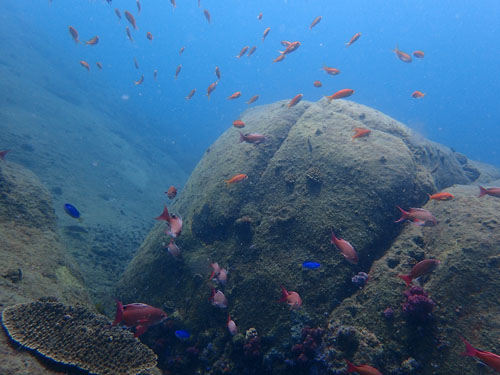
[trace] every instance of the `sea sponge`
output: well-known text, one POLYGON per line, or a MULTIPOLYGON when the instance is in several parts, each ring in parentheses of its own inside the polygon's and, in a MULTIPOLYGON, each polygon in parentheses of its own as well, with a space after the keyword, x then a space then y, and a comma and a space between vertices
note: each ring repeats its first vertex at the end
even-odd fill
POLYGON ((115 327, 109 327, 109 321, 103 316, 97 315, 82 305, 70 306, 58 302, 41 300, 33 302, 15 305, 5 308, 2 313, 2 324, 11 339, 25 347, 34 351, 57 362, 78 367, 93 374, 134 375, 156 367, 157 358, 153 351, 136 339, 130 331, 115 327))

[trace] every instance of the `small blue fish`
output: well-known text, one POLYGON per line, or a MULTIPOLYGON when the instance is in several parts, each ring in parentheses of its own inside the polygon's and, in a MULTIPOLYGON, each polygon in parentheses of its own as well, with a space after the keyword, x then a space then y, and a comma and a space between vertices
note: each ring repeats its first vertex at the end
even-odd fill
POLYGON ((320 267, 320 263, 314 262, 309 262, 307 261, 302 264, 303 269, 304 268, 311 269, 316 269, 320 267))
POLYGON ((181 340, 185 340, 189 338, 190 337, 190 333, 188 331, 184 330, 179 330, 175 331, 175 336, 181 340))
POLYGON ((72 205, 68 203, 64 204, 64 209, 67 214, 72 217, 78 219, 81 217, 80 212, 72 205))

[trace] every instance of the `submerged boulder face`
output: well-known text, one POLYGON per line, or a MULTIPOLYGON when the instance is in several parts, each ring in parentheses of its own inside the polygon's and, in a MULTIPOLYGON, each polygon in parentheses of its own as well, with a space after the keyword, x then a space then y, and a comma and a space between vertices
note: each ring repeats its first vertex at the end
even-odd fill
POLYGON ((285 348, 292 331, 297 331, 305 324, 323 324, 325 316, 344 299, 356 292, 350 278, 360 271, 368 271, 372 262, 382 254, 400 230, 400 225, 393 223, 400 215, 395 206, 418 207, 427 200, 427 195, 453 184, 466 184, 471 182, 469 169, 481 172, 449 149, 419 137, 402 124, 368 107, 342 100, 330 102, 323 99, 316 103, 303 102, 289 109, 284 101, 251 109, 242 114, 246 133, 262 133, 267 139, 259 144, 239 143, 238 129, 228 129, 208 150, 193 172, 181 194, 169 210, 184 217, 183 232, 177 242, 182 252, 182 259, 175 259, 162 248, 168 243, 164 223, 158 224, 151 232, 125 273, 118 287, 118 296, 128 302, 140 301, 163 307, 197 331, 211 332, 207 337, 225 329, 226 314, 211 306, 207 300, 211 290, 207 281, 212 261, 230 270, 229 281, 223 289, 229 301, 229 310, 242 331, 255 326, 260 335, 269 337, 268 345, 285 348), (360 261, 358 265, 349 264, 329 241, 331 229, 358 249, 360 261), (281 285, 302 295, 303 307, 290 315, 287 305, 277 303, 281 285), (301 263, 307 259, 319 262, 322 266, 318 270, 301 269, 301 263), (367 137, 352 139, 355 128, 367 128, 372 131, 367 137), (248 175, 248 180, 226 185, 225 180, 242 173, 248 175))

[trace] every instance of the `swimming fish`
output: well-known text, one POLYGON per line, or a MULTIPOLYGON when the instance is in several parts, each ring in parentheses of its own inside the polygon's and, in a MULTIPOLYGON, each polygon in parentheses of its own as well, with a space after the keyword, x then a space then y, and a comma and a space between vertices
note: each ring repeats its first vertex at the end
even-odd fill
POLYGON ((182 48, 181 46, 181 49, 179 51, 179 55, 182 55, 183 51, 184 53, 185 47, 184 45, 182 48))
POLYGON ((126 18, 134 29, 137 29, 136 21, 134 17, 129 11, 125 10, 124 13, 126 18))
POLYGON ((5 159, 6 154, 10 152, 12 150, 4 150, 0 151, 0 160, 4 161, 5 159))
POLYGON ((185 330, 178 330, 174 333, 177 338, 181 340, 185 340, 189 339, 190 335, 189 331, 185 330))
POLYGON ((94 36, 94 37, 87 41, 86 44, 87 45, 94 45, 98 44, 99 40, 99 37, 98 36, 94 36))
POLYGON ((359 365, 357 366, 352 363, 346 359, 345 360, 347 364, 347 373, 354 373, 354 372, 360 375, 382 375, 382 373, 375 368, 368 365, 359 365))
POLYGON ((411 270, 409 274, 405 275, 404 274, 396 275, 400 278, 405 281, 406 285, 410 287, 412 280, 417 279, 422 276, 433 271, 440 263, 440 260, 434 259, 426 259, 417 263, 411 270))
POLYGON ((412 53, 414 57, 422 59, 425 55, 423 51, 421 51, 417 50, 412 53))
POLYGON ((296 309, 302 306, 302 301, 300 295, 296 292, 292 291, 292 292, 287 291, 282 285, 281 287, 281 298, 277 301, 280 302, 286 302, 290 307, 290 309, 296 309))
POLYGON ((411 63, 412 61, 412 59, 410 55, 409 54, 398 49, 398 47, 396 44, 396 48, 392 51, 395 52, 397 57, 402 61, 406 63, 411 63))
POLYGON ((257 17, 259 21, 261 21, 263 16, 263 13, 262 12, 260 13, 259 14, 257 17))
POLYGON ((231 319, 231 315, 229 314, 228 313, 228 317, 226 325, 230 334, 233 336, 237 334, 238 333, 238 329, 234 321, 231 319))
POLYGON ((361 34, 361 33, 357 32, 359 33, 354 34, 352 38, 351 38, 349 42, 345 43, 347 48, 348 47, 350 46, 360 38, 361 34))
POLYGON ((247 57, 249 57, 255 52, 257 47, 256 46, 252 46, 254 47, 251 47, 247 54, 247 57))
POLYGON ((153 73, 153 76, 154 80, 157 80, 158 75, 158 71, 155 69, 153 73))
POLYGON ((285 55, 291 53, 295 51, 299 48, 301 44, 299 41, 294 41, 296 42, 292 42, 286 47, 285 51, 278 51, 283 55, 285 55))
POLYGON ((479 197, 483 197, 485 195, 489 195, 495 197, 499 197, 500 199, 500 188, 487 188, 487 189, 481 186, 479 186, 480 192, 479 197))
POLYGON ((134 56, 134 65, 136 69, 139 69, 139 65, 137 60, 134 56))
POLYGON ((283 61, 285 59, 286 55, 284 54, 280 54, 278 57, 273 60, 273 63, 283 61))
POLYGON ((116 7, 114 11, 117 16, 119 20, 120 21, 122 17, 121 14, 120 10, 117 8, 116 7))
POLYGON ((219 81, 221 77, 221 73, 220 70, 218 66, 216 66, 215 69, 215 73, 217 77, 217 78, 219 81))
POLYGON ((444 192, 440 192, 442 193, 437 193, 432 195, 428 194, 430 199, 441 201, 445 201, 454 199, 454 196, 450 193, 444 192))
POLYGON ((339 69, 325 66, 322 69, 328 74, 332 75, 336 75, 340 74, 340 70, 339 69))
POLYGON ((332 229, 330 243, 336 246, 338 250, 339 250, 347 261, 352 264, 357 264, 359 260, 358 256, 356 251, 350 243, 342 239, 336 237, 332 229))
POLYGON ((245 127, 245 123, 243 121, 239 120, 235 120, 234 122, 233 120, 233 126, 237 128, 241 128, 245 127))
POLYGON ((139 15, 141 11, 141 4, 139 0, 136 0, 136 5, 138 10, 137 14, 139 15))
POLYGON ((291 99, 287 106, 290 108, 294 106, 299 103, 302 99, 303 98, 303 94, 298 94, 293 98, 291 99))
POLYGON ((240 131, 240 136, 239 143, 243 142, 252 143, 258 144, 266 140, 266 136, 262 135, 258 133, 250 133, 244 134, 241 132, 240 131))
POLYGON ((412 98, 422 98, 426 95, 420 91, 417 90, 415 91, 411 94, 412 98))
POLYGON ((397 223, 407 220, 411 221, 413 224, 421 226, 434 226, 437 224, 437 220, 430 211, 420 208, 411 208, 408 212, 404 210, 401 207, 395 206, 400 210, 402 214, 401 218, 394 222, 397 223))
POLYGON ((251 98, 245 103, 249 105, 255 102, 259 99, 259 95, 255 95, 251 97, 251 98))
POLYGON ((174 0, 170 0, 171 3, 174 9, 176 8, 176 1, 174 0))
POLYGON ((81 215, 79 211, 78 211, 76 207, 68 203, 67 203, 65 204, 64 205, 64 210, 66 213, 67 214, 73 218, 78 219, 82 216, 81 215))
POLYGON ((272 28, 268 27, 264 30, 262 38, 263 43, 265 39, 269 33, 271 29, 272 28))
POLYGON ((151 32, 147 32, 146 35, 147 39, 151 41, 153 40, 153 36, 151 32))
POLYGON ((227 99, 232 100, 239 98, 241 96, 241 92, 239 91, 238 91, 234 93, 227 98, 227 99))
POLYGON ((126 26, 126 32, 128 39, 132 42, 134 41, 129 28, 130 27, 126 26))
POLYGON ((212 92, 216 89, 218 82, 219 81, 216 81, 209 85, 209 87, 207 89, 207 94, 209 100, 210 98, 210 96, 212 92))
POLYGON ((348 97, 352 95, 355 91, 351 89, 343 89, 341 90, 340 90, 330 96, 326 96, 326 98, 330 101, 334 100, 348 97))
POLYGON ((182 68, 182 66, 183 65, 179 64, 176 69, 175 75, 175 79, 177 79, 180 72, 182 68))
POLYGON ((137 85, 141 85, 144 81, 144 75, 140 75, 142 76, 138 79, 140 80, 135 81, 134 84, 137 85))
POLYGON ((221 269, 217 262, 214 262, 210 264, 212 271, 209 277, 209 280, 211 280, 218 275, 221 269))
POLYGON ((223 292, 219 290, 216 291, 215 288, 211 287, 211 296, 209 297, 209 301, 213 304, 211 305, 221 308, 227 308, 228 304, 228 301, 223 292))
POLYGON ((196 92, 196 89, 192 89, 190 92, 190 93, 184 98, 188 100, 192 98, 196 92))
POLYGON ((367 136, 371 133, 371 130, 369 129, 360 128, 356 128, 354 129, 355 133, 352 137, 352 139, 354 139, 367 136))
POLYGON ((322 20, 322 16, 319 16, 315 18, 312 22, 309 28, 310 30, 315 26, 322 20))
POLYGON ((96 66, 101 70, 103 69, 103 66, 101 62, 96 62, 96 66))
POLYGON ((148 328, 161 322, 167 318, 167 314, 160 309, 141 303, 134 303, 123 306, 121 302, 117 300, 116 302, 117 306, 115 318, 111 326, 115 326, 121 323, 128 327, 135 327, 134 337, 138 337, 148 330, 148 328))
POLYGON ((241 49, 240 53, 235 57, 240 58, 248 51, 249 47, 250 46, 245 46, 241 49))
POLYGON ((318 88, 321 87, 322 87, 322 83, 319 81, 317 80, 313 82, 313 86, 318 88))
POLYGON ((211 21, 211 16, 208 10, 207 9, 203 9, 205 10, 203 11, 206 19, 207 19, 207 20, 210 25, 211 21))
POLYGON ((285 47, 288 47, 291 43, 291 42, 283 40, 283 41, 280 42, 281 45, 285 47))
POLYGON ((303 268, 312 269, 316 269, 320 267, 320 263, 309 261, 305 261, 307 262, 303 262, 302 265, 303 268))
POLYGON ((475 357, 490 367, 500 373, 500 355, 495 354, 490 352, 479 350, 475 348, 464 338, 460 337, 462 341, 465 345, 467 349, 460 355, 464 356, 468 356, 475 357))
POLYGON ((89 71, 90 71, 90 67, 89 63, 83 60, 82 60, 78 63, 80 63, 80 65, 87 69, 89 71))
POLYGON ((78 32, 74 27, 70 26, 68 26, 69 32, 71 36, 75 42, 75 43, 79 43, 79 36, 78 32))
POLYGON ((173 238, 171 238, 169 243, 167 246, 167 251, 173 256, 177 258, 180 254, 181 253, 179 248, 174 242, 173 238))
POLYGON ((176 197, 177 193, 177 188, 173 185, 169 187, 169 189, 165 193, 169 199, 174 199, 176 197))
POLYGON ((243 174, 238 174, 229 179, 230 180, 225 180, 226 186, 229 187, 229 185, 234 183, 246 180, 248 177, 247 175, 243 174))
POLYGON ((166 233, 172 237, 175 238, 179 236, 180 236, 182 229, 182 219, 181 217, 174 214, 170 215, 167 207, 165 204, 162 214, 158 217, 155 218, 155 220, 163 220, 167 222, 169 226, 169 230, 166 233))

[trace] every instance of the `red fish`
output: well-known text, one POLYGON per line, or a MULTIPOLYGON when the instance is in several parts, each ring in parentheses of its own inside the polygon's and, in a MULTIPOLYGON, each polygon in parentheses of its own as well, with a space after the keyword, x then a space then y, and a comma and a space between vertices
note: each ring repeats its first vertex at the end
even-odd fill
POLYGON ((182 66, 183 65, 179 64, 176 69, 175 75, 175 79, 177 79, 180 72, 182 68, 182 66))
POLYGON ((144 75, 140 75, 142 76, 138 79, 140 80, 135 81, 134 84, 137 85, 141 85, 144 81, 144 75))
POLYGON ((235 57, 240 58, 248 51, 249 47, 250 46, 246 46, 242 48, 240 52, 240 53, 235 57))
POLYGON ((167 314, 160 309, 141 303, 134 303, 123 306, 120 301, 116 301, 117 306, 115 319, 111 326, 115 326, 122 323, 128 327, 135 327, 134 337, 138 337, 148 330, 148 328, 161 322, 167 318, 167 314))
POLYGON ((210 98, 210 94, 216 89, 218 82, 219 81, 216 81, 209 85, 209 87, 207 89, 207 94, 209 100, 210 98))
POLYGON ((241 92, 239 91, 238 91, 234 93, 227 98, 227 99, 232 100, 239 98, 241 96, 241 92))
POLYGON ((237 182, 243 181, 247 179, 248 177, 247 175, 243 174, 239 174, 234 176, 230 179, 228 180, 225 180, 226 186, 229 187, 229 185, 234 183, 237 182))
POLYGON ((126 18, 134 29, 138 29, 137 28, 136 22, 134 17, 131 13, 126 10, 124 12, 126 18))
POLYGON ((228 301, 223 292, 219 290, 215 291, 215 290, 212 286, 211 289, 211 296, 209 297, 209 301, 213 304, 211 305, 221 308, 227 308, 228 304, 228 301))
POLYGON ((422 59, 423 57, 424 59, 424 55, 425 55, 423 51, 414 51, 413 54, 414 57, 422 59))
POLYGON ((285 59, 286 55, 284 54, 280 54, 278 57, 273 60, 273 63, 283 61, 285 59))
POLYGON ((326 96, 326 98, 330 101, 334 100, 348 97, 352 95, 355 91, 351 89, 343 89, 341 90, 340 90, 330 96, 326 96))
POLYGON ((352 139, 354 139, 363 137, 368 136, 371 132, 371 130, 369 129, 360 128, 356 128, 354 129, 355 133, 352 137, 352 139))
POLYGON ((153 40, 153 36, 151 32, 147 32, 146 36, 148 40, 152 41, 153 40))
POLYGON ((205 10, 203 11, 206 19, 207 19, 208 23, 211 23, 211 16, 208 10, 207 9, 203 9, 205 10))
POLYGON ((299 48, 301 44, 299 41, 296 41, 291 43, 286 47, 285 51, 280 51, 281 54, 285 55, 295 51, 299 48))
POLYGON ((218 66, 216 66, 215 69, 215 73, 217 77, 217 78, 219 81, 221 77, 221 73, 220 70, 218 66))
POLYGON ((229 333, 233 336, 237 334, 238 333, 238 329, 235 323, 231 318, 231 317, 230 313, 228 316, 227 323, 226 323, 229 333))
POLYGON ((269 33, 271 29, 272 28, 268 27, 264 30, 262 38, 263 43, 265 39, 269 33))
POLYGON ((211 263, 212 272, 211 273, 209 277, 209 280, 211 280, 220 273, 221 268, 220 267, 217 262, 213 262, 215 263, 211 263))
POLYGON ((103 69, 103 66, 101 62, 96 62, 96 66, 101 70, 103 69))
POLYGON ((174 242, 173 237, 172 239, 171 237, 170 242, 167 246, 167 250, 172 256, 176 257, 176 258, 180 256, 181 253, 179 248, 174 242))
POLYGON ((441 201, 445 201, 454 199, 454 196, 450 193, 444 192, 440 192, 442 193, 437 193, 432 195, 428 194, 430 199, 441 201))
POLYGON ((248 52, 247 57, 249 57, 255 52, 257 47, 255 46, 253 46, 248 52))
POLYGON ((174 199, 176 197, 177 193, 177 188, 173 185, 169 187, 169 189, 165 193, 169 199, 174 199))
POLYGON ((397 276, 404 280, 407 286, 411 285, 412 280, 416 279, 424 275, 433 271, 440 263, 440 261, 436 259, 426 259, 419 262, 411 269, 410 273, 406 275, 401 274, 397 276))
POLYGON ((292 291, 292 292, 287 291, 282 285, 281 287, 281 291, 282 295, 278 302, 286 302, 290 307, 290 309, 296 309, 301 307, 302 303, 302 301, 300 295, 296 292, 292 291))
POLYGON ((313 86, 318 88, 321 87, 322 87, 322 83, 321 82, 316 80, 316 81, 313 82, 313 86))
POLYGON ((190 92, 190 93, 184 98, 188 100, 192 98, 196 92, 196 89, 192 89, 190 92))
POLYGON ((235 120, 234 122, 233 120, 233 126, 237 128, 241 128, 245 127, 245 123, 243 121, 239 120, 235 120))
POLYGON ((68 27, 69 31, 69 32, 75 42, 75 43, 79 43, 79 36, 78 32, 74 27, 70 26, 68 27))
POLYGON ((185 47, 184 45, 182 48, 181 46, 181 49, 179 51, 179 55, 182 55, 183 51, 184 53, 185 47))
POLYGON ((360 375, 382 375, 382 373, 375 368, 368 365, 359 365, 357 366, 352 363, 346 359, 345 360, 347 364, 347 373, 357 373, 360 375))
POLYGON ((80 63, 80 65, 87 69, 89 72, 90 70, 90 65, 88 64, 89 63, 83 60, 82 60, 78 63, 80 63))
POLYGON ((262 12, 260 13, 259 14, 257 17, 259 21, 261 21, 263 16, 263 13, 262 12))
POLYGON ((94 45, 98 44, 99 40, 99 37, 98 36, 94 36, 94 37, 87 41, 86 44, 87 45, 94 45))
POLYGON ((340 70, 339 69, 325 66, 322 69, 328 74, 332 75, 336 75, 340 74, 340 70))
POLYGON ((114 11, 117 16, 120 21, 122 17, 121 14, 120 10, 117 8, 116 7, 114 11))
POLYGON ((462 340, 466 347, 466 351, 460 354, 463 356, 468 356, 475 357, 496 371, 500 373, 500 355, 495 354, 490 352, 479 350, 473 347, 465 338, 461 337, 461 341, 462 340))
POLYGON ((335 245, 340 251, 347 261, 353 264, 357 264, 359 260, 358 256, 356 251, 350 243, 342 239, 336 237, 333 231, 332 229, 332 231, 331 239, 330 243, 335 245))
POLYGON ((294 106, 299 103, 302 99, 303 98, 303 94, 298 94, 293 98, 291 99, 287 106, 290 108, 294 106))
POLYGON ((347 48, 348 47, 350 46, 360 38, 361 34, 361 33, 357 32, 359 33, 354 34, 352 38, 351 38, 349 42, 345 43, 347 48))
POLYGON ((132 43, 134 40, 131 34, 130 30, 128 26, 126 26, 126 33, 128 38, 132 43))
POLYGON ((315 18, 312 22, 309 28, 310 30, 315 26, 322 20, 322 16, 319 16, 315 18))
POLYGON ((410 55, 409 54, 398 49, 398 46, 396 46, 395 50, 392 51, 395 52, 397 57, 402 61, 406 63, 411 63, 412 61, 412 59, 410 55))
POLYGON ((420 91, 417 90, 415 91, 411 94, 412 98, 422 98, 426 95, 420 91))
POLYGON ((240 138, 239 143, 243 142, 252 143, 258 144, 266 140, 266 136, 256 133, 251 133, 243 134, 241 131, 240 133, 240 138))
POLYGON ((480 192, 479 197, 483 197, 485 195, 489 195, 495 197, 500 197, 500 188, 489 188, 487 189, 481 186, 479 186, 480 192))
POLYGON ((162 214, 158 217, 155 218, 155 220, 163 220, 167 222, 169 226, 169 230, 166 233, 172 237, 175 238, 179 236, 180 236, 182 229, 182 219, 181 217, 174 214, 170 215, 167 207, 165 204, 162 214))
POLYGON ((259 99, 259 95, 255 95, 251 97, 246 103, 249 105, 255 102, 259 99))
POLYGON ((3 150, 1 151, 0 152, 0 160, 4 161, 5 160, 5 156, 12 150, 3 150))
POLYGON ((420 208, 411 208, 408 212, 404 210, 401 207, 395 206, 400 210, 402 214, 401 218, 394 222, 397 223, 407 220, 411 221, 413 224, 421 226, 433 226, 437 225, 437 221, 433 214, 427 210, 420 208))
POLYGON ((287 47, 292 43, 288 41, 283 40, 285 41, 281 41, 280 44, 285 47, 287 47))

